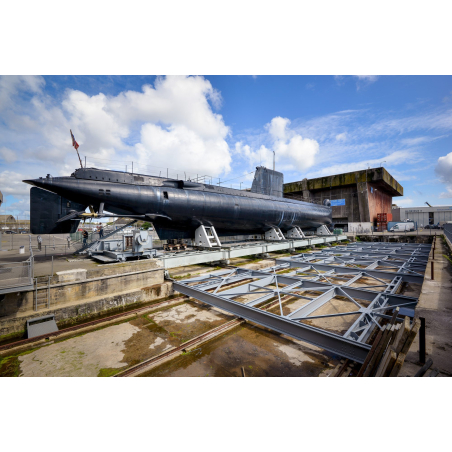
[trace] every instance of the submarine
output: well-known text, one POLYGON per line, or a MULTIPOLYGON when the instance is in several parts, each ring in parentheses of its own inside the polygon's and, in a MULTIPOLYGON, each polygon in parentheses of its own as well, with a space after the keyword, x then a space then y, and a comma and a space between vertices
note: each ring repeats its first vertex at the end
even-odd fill
POLYGON ((75 232, 81 221, 87 218, 124 217, 152 222, 161 239, 192 239, 200 226, 214 228, 218 237, 266 233, 275 229, 286 234, 299 230, 312 231, 332 224, 332 210, 328 199, 321 205, 287 198, 283 198, 283 173, 260 166, 256 170, 250 191, 240 190, 188 180, 181 180, 134 173, 83 167, 75 170, 70 176, 58 177, 47 176, 23 181, 34 186, 30 189, 30 229, 33 234, 51 234, 75 232), (89 206, 90 213, 84 213, 89 206))

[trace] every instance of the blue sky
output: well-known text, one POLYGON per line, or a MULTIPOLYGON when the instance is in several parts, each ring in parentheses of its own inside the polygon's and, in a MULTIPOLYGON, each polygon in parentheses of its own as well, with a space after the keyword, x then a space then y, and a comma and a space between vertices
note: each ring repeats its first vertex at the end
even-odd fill
POLYGON ((133 76, 0 76, 0 188, 6 199, 1 211, 23 216, 28 212, 28 187, 21 179, 43 176, 48 173, 67 176, 79 163, 70 142, 69 127, 74 131, 82 157, 87 156, 89 166, 123 169, 133 161, 135 171, 164 175, 167 167, 171 177, 206 175, 236 188, 251 186, 251 173, 259 163, 271 167, 274 150, 277 169, 283 171, 287 182, 371 167, 383 165, 404 187, 405 196, 394 200, 401 206, 418 206, 427 201, 434 205, 452 204, 452 76, 209 76, 175 77, 133 76))

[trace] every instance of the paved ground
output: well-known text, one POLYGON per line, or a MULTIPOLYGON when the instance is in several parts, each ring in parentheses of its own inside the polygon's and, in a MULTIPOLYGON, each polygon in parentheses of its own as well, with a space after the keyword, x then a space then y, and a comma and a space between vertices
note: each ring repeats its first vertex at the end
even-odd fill
POLYGON ((292 377, 309 376, 313 377, 326 376, 338 364, 338 357, 315 347, 285 337, 251 324, 244 324, 203 345, 191 351, 140 375, 144 377, 182 377, 242 377, 241 369, 243 366, 247 377, 278 376, 292 377))
MULTIPOLYGON (((448 248, 441 238, 436 238, 435 260, 431 252, 424 281, 416 310, 416 317, 424 317, 426 321, 426 353, 433 361, 432 369, 436 368, 445 376, 452 376, 452 283, 452 265, 447 259, 448 248), (431 263, 432 259, 434 263, 434 280, 431 279, 431 263)), ((414 375, 421 366, 419 362, 419 334, 412 345, 407 356, 405 365, 401 368, 400 376, 414 375)))
MULTIPOLYGON (((66 234, 58 234, 56 235, 43 235, 42 250, 38 251, 36 236, 32 234, 32 243, 35 262, 34 269, 34 276, 45 276, 53 274, 57 272, 79 268, 90 269, 94 269, 104 265, 116 265, 115 263, 111 264, 102 264, 93 260, 88 257, 71 255, 71 252, 76 251, 72 248, 67 248, 66 234)), ((29 235, 21 234, 2 234, 3 251, 0 252, 0 263, 21 262, 26 260, 30 257, 29 250, 29 235), (19 254, 20 246, 25 246, 25 254, 19 254)), ((202 273, 207 271, 211 271, 212 267, 205 265, 195 265, 197 266, 182 267, 170 270, 171 275, 177 277, 182 275, 202 273)), ((239 258, 231 260, 231 265, 242 265, 248 263, 251 259, 243 258, 239 258)), ((286 254, 276 254, 272 257, 281 257, 286 254)))
POLYGON ((172 346, 177 346, 230 320, 231 317, 207 307, 203 307, 191 302, 182 302, 181 304, 161 309, 139 316, 132 320, 106 327, 71 338, 55 342, 15 356, 8 356, 0 359, 0 376, 105 376, 112 375, 120 370, 157 355, 172 346))

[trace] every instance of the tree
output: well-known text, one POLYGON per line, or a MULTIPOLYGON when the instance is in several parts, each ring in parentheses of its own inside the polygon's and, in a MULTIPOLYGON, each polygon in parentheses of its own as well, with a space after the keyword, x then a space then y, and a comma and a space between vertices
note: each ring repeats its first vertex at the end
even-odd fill
POLYGON ((152 224, 148 222, 144 222, 142 225, 143 229, 146 230, 147 230, 152 227, 152 224))

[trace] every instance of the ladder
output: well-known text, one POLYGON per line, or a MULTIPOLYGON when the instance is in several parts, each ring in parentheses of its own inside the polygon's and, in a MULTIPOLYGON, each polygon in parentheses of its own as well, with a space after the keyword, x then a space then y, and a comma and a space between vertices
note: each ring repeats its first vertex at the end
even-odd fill
POLYGON ((46 285, 42 284, 38 287, 38 278, 34 278, 34 290, 35 294, 34 299, 34 310, 37 311, 40 309, 46 309, 50 308, 50 284, 51 276, 48 276, 48 279, 46 285))

